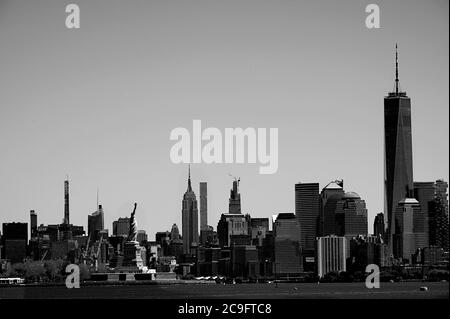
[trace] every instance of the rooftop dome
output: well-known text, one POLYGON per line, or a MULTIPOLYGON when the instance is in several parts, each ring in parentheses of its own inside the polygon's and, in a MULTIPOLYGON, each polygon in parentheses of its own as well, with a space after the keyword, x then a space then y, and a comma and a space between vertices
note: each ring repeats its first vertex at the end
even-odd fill
POLYGON ((360 197, 357 193, 353 192, 346 192, 342 198, 343 199, 360 199, 360 197))

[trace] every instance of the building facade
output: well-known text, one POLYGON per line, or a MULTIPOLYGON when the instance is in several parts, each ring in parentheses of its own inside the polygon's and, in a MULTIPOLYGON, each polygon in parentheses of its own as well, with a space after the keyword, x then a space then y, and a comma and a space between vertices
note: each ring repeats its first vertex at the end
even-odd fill
POLYGON ((295 186, 295 214, 298 220, 300 227, 300 243, 304 253, 313 256, 315 247, 315 239, 318 235, 319 223, 319 183, 297 183, 295 186))
POLYGON ((346 237, 332 235, 330 236, 318 237, 316 241, 316 258, 317 276, 322 277, 326 274, 332 272, 339 272, 346 271, 346 261, 348 257, 347 254, 348 249, 347 248, 348 243, 346 237))

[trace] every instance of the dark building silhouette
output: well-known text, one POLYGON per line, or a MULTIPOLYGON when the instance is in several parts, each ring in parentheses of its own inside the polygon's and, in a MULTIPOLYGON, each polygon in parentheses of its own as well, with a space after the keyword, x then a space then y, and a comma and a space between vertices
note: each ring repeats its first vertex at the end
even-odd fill
POLYGON ((104 228, 104 214, 103 210, 102 205, 98 205, 98 210, 93 213, 90 215, 88 215, 88 235, 92 241, 95 241, 99 239, 99 232, 103 230, 104 228))
POLYGON ((250 245, 234 245, 231 249, 231 268, 232 272, 235 277, 250 278, 258 278, 259 274, 260 267, 259 266, 258 251, 256 246, 250 245))
POLYGON ((349 257, 347 261, 347 270, 352 271, 350 272, 360 271, 364 273, 367 265, 371 264, 375 264, 380 267, 384 267, 388 266, 389 255, 386 246, 383 242, 382 238, 378 236, 360 236, 362 235, 351 238, 348 242, 350 247, 350 253, 349 257))
POLYGON ((30 210, 30 237, 33 238, 37 237, 37 215, 35 212, 35 210, 30 210))
POLYGON ((120 218, 116 221, 113 221, 113 235, 116 236, 121 236, 128 237, 130 228, 130 218, 128 217, 123 217, 125 218, 120 218))
POLYGON ((69 216, 69 182, 70 181, 66 180, 64 182, 64 218, 63 222, 64 224, 68 224, 70 223, 69 216))
POLYGON ((28 223, 18 223, 14 222, 12 223, 3 223, 2 228, 2 240, 3 252, 2 256, 7 259, 12 263, 21 262, 23 261, 27 254, 28 232, 28 223))
POLYGON ((177 225, 175 224, 173 224, 171 229, 170 236, 171 240, 178 240, 182 239, 180 237, 179 229, 177 225))
POLYGON ((303 270, 303 262, 302 249, 300 243, 300 226, 295 215, 291 213, 279 213, 277 216, 273 224, 274 244, 274 273, 278 276, 298 276, 303 270))
POLYGON ((263 241, 266 236, 266 233, 269 232, 269 218, 251 218, 250 221, 249 228, 250 226, 249 233, 250 237, 251 235, 252 244, 256 246, 261 246, 263 245, 263 241))
POLYGON ((191 253, 191 246, 198 245, 199 241, 198 222, 198 212, 197 201, 196 196, 192 189, 191 184, 190 168, 189 167, 188 181, 188 185, 187 190, 183 196, 182 205, 182 225, 183 247, 183 252, 187 254, 191 253))
POLYGON ((297 183, 295 186, 295 214, 300 226, 300 241, 302 249, 305 255, 314 256, 315 244, 315 239, 318 235, 319 217, 319 183, 297 183))
POLYGON ((207 215, 207 182, 200 182, 200 228, 201 230, 206 229, 208 224, 207 215))
POLYGON ((429 235, 430 245, 442 248, 446 251, 450 250, 449 249, 449 223, 448 198, 447 190, 448 184, 441 179, 436 181, 435 186, 435 197, 433 201, 432 206, 430 213, 429 220, 429 235))
POLYGON ((385 152, 385 207, 387 214, 387 218, 389 234, 389 242, 392 243, 392 235, 394 234, 395 214, 396 206, 402 199, 413 197, 413 175, 412 152, 411 115, 411 103, 410 99, 405 92, 401 92, 399 88, 398 69, 398 56, 396 50, 396 65, 395 88, 394 92, 390 92, 384 99, 384 120, 385 152))
MULTIPOLYGON (((249 224, 250 216, 239 213, 237 214, 222 214, 217 226, 217 234, 220 248, 227 247, 231 246, 233 236, 249 236, 249 224)), ((235 242, 243 238, 234 237, 235 242)))
POLYGON ((335 226, 336 222, 335 218, 336 206, 337 202, 344 196, 344 190, 340 181, 333 181, 323 188, 320 195, 320 224, 319 235, 324 236, 336 234, 336 228, 335 226))
POLYGON ((384 241, 385 239, 385 226, 384 215, 383 213, 379 213, 375 216, 374 223, 374 227, 373 225, 374 231, 374 235, 377 237, 381 237, 384 241))
POLYGON ((205 229, 201 230, 200 235, 200 241, 202 245, 208 247, 213 246, 217 246, 219 245, 217 236, 217 232, 215 232, 213 227, 208 225, 207 225, 205 229))
POLYGON ((336 235, 350 237, 348 236, 366 235, 368 234, 368 230, 367 211, 365 201, 361 199, 357 193, 353 192, 346 192, 343 196, 336 204, 336 235))
POLYGON ((416 240, 416 244, 419 248, 423 248, 429 246, 429 220, 430 214, 433 215, 432 213, 435 196, 435 186, 434 182, 414 182, 414 198, 419 202, 421 209, 421 213, 415 215, 414 226, 414 232, 418 234, 416 240))
POLYGON ((229 214, 241 214, 241 199, 239 191, 239 187, 240 179, 235 179, 233 182, 233 186, 231 190, 230 189, 229 208, 229 214))

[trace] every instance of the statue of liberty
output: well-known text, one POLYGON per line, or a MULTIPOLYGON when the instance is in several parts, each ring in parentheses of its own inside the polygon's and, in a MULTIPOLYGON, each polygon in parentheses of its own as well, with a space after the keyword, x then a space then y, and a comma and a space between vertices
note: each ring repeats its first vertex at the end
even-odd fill
POLYGON ((128 239, 128 241, 136 242, 137 236, 137 223, 135 218, 135 214, 137 205, 135 202, 133 212, 131 213, 130 224, 128 239))

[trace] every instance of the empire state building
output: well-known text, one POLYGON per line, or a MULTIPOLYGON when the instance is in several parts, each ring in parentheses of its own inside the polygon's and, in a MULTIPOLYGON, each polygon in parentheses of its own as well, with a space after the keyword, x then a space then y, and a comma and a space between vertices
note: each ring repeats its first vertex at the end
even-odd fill
POLYGON ((398 203, 403 199, 413 197, 413 174, 412 151, 411 114, 411 101, 406 92, 402 92, 399 87, 398 68, 398 53, 396 44, 396 58, 395 87, 394 91, 389 93, 384 99, 385 163, 385 212, 387 212, 388 239, 390 246, 392 243, 392 236, 395 231, 394 227, 395 223, 395 210, 398 203))
POLYGON ((199 239, 198 226, 198 209, 196 196, 193 190, 192 190, 190 173, 190 169, 189 167, 188 185, 187 190, 183 196, 182 205, 182 228, 183 250, 184 254, 189 254, 191 251, 191 246, 199 243, 199 239))

